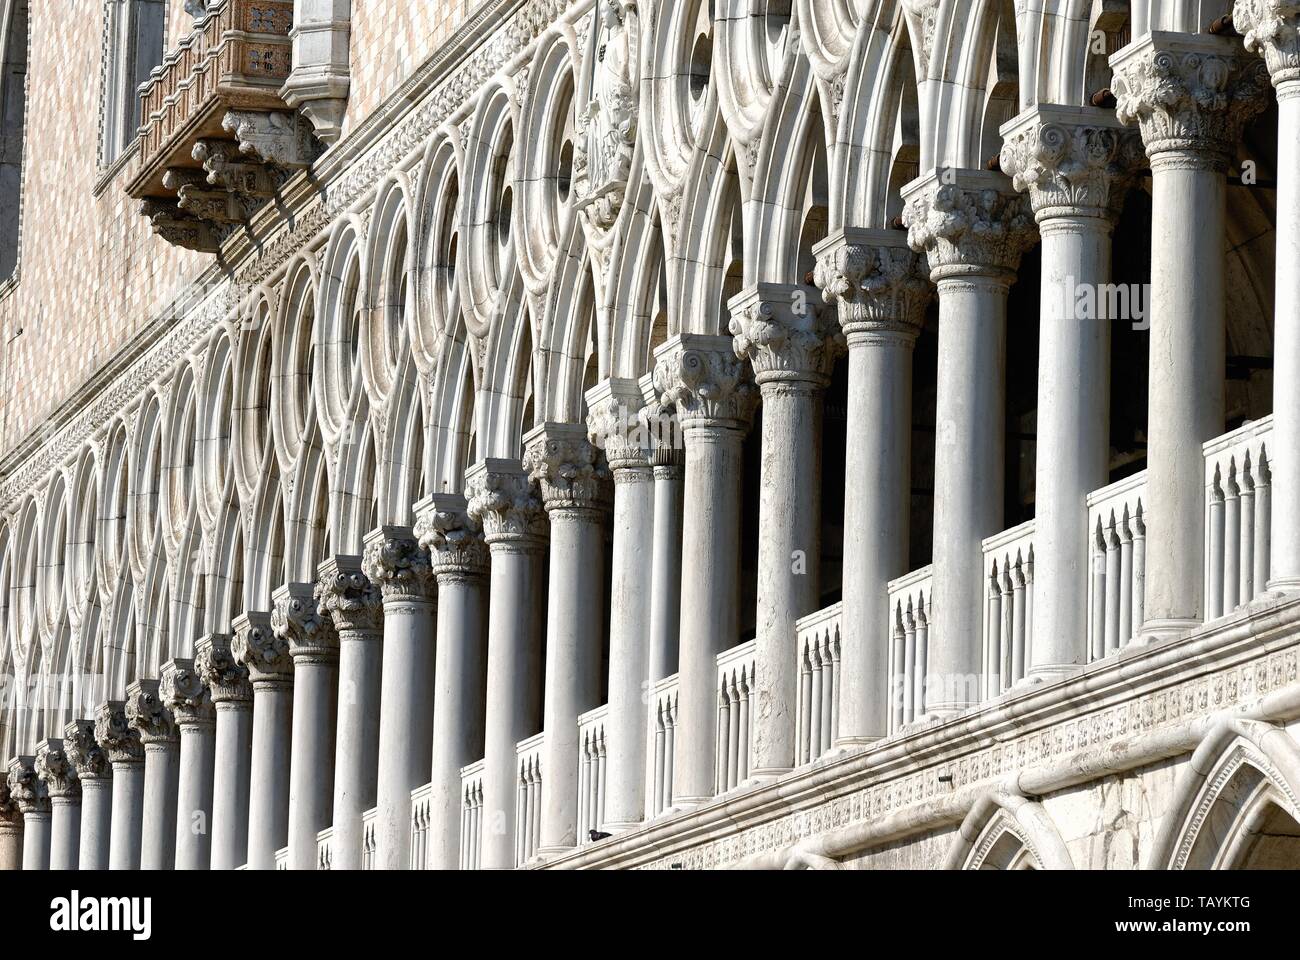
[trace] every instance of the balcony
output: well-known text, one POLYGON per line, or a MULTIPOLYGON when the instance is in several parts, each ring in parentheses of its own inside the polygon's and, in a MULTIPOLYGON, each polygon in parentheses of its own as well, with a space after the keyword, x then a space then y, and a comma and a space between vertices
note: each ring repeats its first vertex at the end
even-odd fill
POLYGON ((293 170, 307 167, 320 151, 311 133, 311 124, 286 105, 279 92, 291 70, 292 0, 223 0, 195 25, 194 32, 180 42, 141 88, 140 165, 125 189, 130 197, 141 201, 141 213, 150 219, 154 232, 175 245, 203 252, 217 252, 222 241, 270 198, 293 170))

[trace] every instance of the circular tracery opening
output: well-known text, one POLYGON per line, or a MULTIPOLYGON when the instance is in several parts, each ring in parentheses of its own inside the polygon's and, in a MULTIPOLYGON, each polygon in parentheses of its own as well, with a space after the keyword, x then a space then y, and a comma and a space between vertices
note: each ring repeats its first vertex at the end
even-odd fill
POLYGON ((388 272, 388 287, 386 294, 386 312, 384 328, 384 349, 387 365, 390 370, 395 370, 401 355, 402 334, 406 315, 409 275, 407 265, 407 233, 402 229, 395 242, 388 272))
POLYGON ((568 202, 571 192, 573 165, 573 143, 571 139, 566 139, 560 148, 557 175, 557 194, 559 201, 563 204, 568 202))
POLYGON ((689 86, 691 98, 694 103, 700 102, 704 97, 711 79, 712 57, 712 41, 710 35, 704 31, 697 36, 691 56, 689 79, 689 86))

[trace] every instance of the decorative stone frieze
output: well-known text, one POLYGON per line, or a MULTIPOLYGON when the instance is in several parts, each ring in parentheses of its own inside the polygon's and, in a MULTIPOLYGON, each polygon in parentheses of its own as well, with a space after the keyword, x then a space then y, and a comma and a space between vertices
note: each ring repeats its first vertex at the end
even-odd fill
POLYGON ((95 738, 94 721, 80 719, 69 722, 64 728, 63 748, 69 762, 73 764, 80 780, 102 779, 111 776, 111 767, 107 756, 95 738))
POLYGON ((271 626, 274 633, 288 643, 290 654, 296 663, 313 662, 332 662, 338 658, 338 637, 332 620, 326 611, 320 610, 314 595, 314 585, 304 583, 289 583, 276 590, 273 599, 274 605, 271 617, 271 626))
POLYGON ((290 683, 292 679, 293 663, 287 638, 273 631, 270 614, 258 611, 246 613, 234 621, 235 635, 230 649, 237 661, 247 669, 248 676, 253 686, 290 683))
POLYGON ((129 725, 138 732, 141 743, 147 745, 178 740, 179 736, 174 716, 161 697, 159 680, 141 679, 128 686, 125 711, 129 725))
POLYGON ((835 360, 843 352, 844 339, 832 311, 824 310, 817 290, 799 285, 760 283, 731 299, 728 306, 731 312, 729 326, 736 356, 751 362, 758 385, 787 381, 808 381, 822 385, 828 384, 835 360))
POLYGON ((45 786, 50 800, 75 800, 81 797, 81 785, 75 765, 66 752, 63 741, 58 739, 46 739, 39 743, 35 757, 35 772, 45 786))
POLYGON ((931 281, 967 274, 1003 273, 1013 277, 1022 255, 1035 241, 1036 233, 1027 200, 1014 189, 1008 177, 997 172, 941 167, 903 187, 904 217, 911 249, 927 254, 931 281))
POLYGON ((430 555, 434 574, 441 584, 450 580, 482 578, 488 574, 490 565, 490 549, 486 543, 481 525, 469 515, 467 502, 464 497, 452 494, 434 494, 416 505, 417 521, 413 530, 421 545, 430 555))
POLYGON ((1071 107, 1040 104, 1001 126, 1004 141, 999 163, 1017 190, 1027 191, 1037 221, 1055 217, 1113 217, 1117 214, 1132 173, 1141 167, 1143 157, 1141 139, 1136 130, 1123 125, 1112 111, 1089 107, 1071 107))
POLYGON ((159 694, 162 701, 171 712, 177 725, 182 728, 215 725, 215 708, 210 690, 205 683, 193 660, 176 658, 163 665, 159 683, 159 694))
POLYGON ((143 761, 144 753, 139 734, 135 728, 129 724, 125 701, 107 701, 100 704, 96 712, 95 727, 95 739, 111 764, 139 762, 143 761))
POLYGON ((199 639, 196 644, 195 669, 205 685, 214 704, 251 701, 252 691, 248 669, 237 660, 232 650, 232 638, 222 634, 210 634, 199 639))
POLYGON ((1233 9, 1233 24, 1235 29, 1244 36, 1244 47, 1263 56, 1274 85, 1278 87, 1300 79, 1300 3, 1295 0, 1236 0, 1233 9))
POLYGON ((858 228, 846 228, 836 232, 814 247, 816 262, 814 280, 826 304, 838 304, 840 325, 851 345, 858 337, 897 334, 912 340, 919 334, 934 289, 927 278, 924 257, 908 245, 906 234, 901 231, 858 228))
POLYGON ((747 374, 745 364, 736 356, 732 338, 681 333, 655 350, 654 386, 661 403, 672 407, 682 426, 687 427, 697 424, 713 424, 747 430, 759 399, 759 391, 747 374))
POLYGON ((1262 111, 1267 102, 1268 70, 1263 62, 1243 49, 1235 38, 1156 31, 1145 35, 1114 54, 1109 60, 1114 72, 1113 88, 1117 101, 1116 115, 1122 122, 1139 124, 1147 155, 1154 161, 1169 154, 1165 161, 1226 169, 1247 122, 1262 111))
POLYGON ((514 543, 520 546, 536 548, 544 545, 549 534, 549 523, 533 482, 519 461, 492 458, 476 464, 466 474, 467 511, 470 518, 481 525, 487 544, 514 543))
POLYGON ((404 600, 425 601, 436 597, 436 582, 428 553, 415 538, 413 531, 406 527, 384 526, 366 535, 363 569, 368 578, 379 587, 385 603, 404 600))
POLYGON ((646 403, 637 381, 621 378, 611 378, 601 382, 586 393, 588 407, 587 434, 592 444, 603 451, 616 483, 632 471, 649 466, 650 437, 640 414, 646 403))
POLYGON ((8 766, 7 783, 11 800, 23 815, 48 813, 50 809, 50 800, 46 783, 39 777, 36 765, 36 758, 32 756, 19 756, 11 759, 8 766))
POLYGON ((373 634, 382 630, 383 620, 382 596, 380 590, 363 572, 361 556, 334 556, 320 565, 314 595, 317 609, 331 617, 336 632, 355 634, 373 634))
POLYGON ((531 430, 524 438, 525 453, 523 464, 531 479, 536 482, 541 493, 544 507, 548 514, 600 511, 608 507, 610 498, 609 472, 598 449, 588 440, 586 427, 578 424, 545 423, 531 430))

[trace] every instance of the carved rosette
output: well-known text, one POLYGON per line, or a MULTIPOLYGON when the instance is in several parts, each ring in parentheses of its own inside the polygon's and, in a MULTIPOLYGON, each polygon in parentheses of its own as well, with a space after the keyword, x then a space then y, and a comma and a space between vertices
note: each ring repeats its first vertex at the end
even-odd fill
POLYGON ((292 682, 293 662, 287 639, 273 631, 270 615, 258 612, 246 614, 235 621, 235 635, 231 645, 231 651, 237 661, 247 669, 249 678, 255 688, 260 685, 288 684, 292 682))
POLYGON ((921 329, 933 288, 926 277, 923 257, 907 245, 906 238, 899 230, 842 230, 815 247, 816 264, 814 279, 826 304, 838 304, 840 324, 850 345, 880 337, 900 338, 909 345, 914 342, 921 329))
POLYGON ((490 550, 486 543, 481 526, 469 516, 467 504, 463 498, 455 495, 435 495, 416 507, 418 517, 414 531, 421 546, 429 553, 434 573, 440 583, 468 579, 481 579, 488 574, 490 566, 490 550))
POLYGON ((75 800, 81 796, 81 785, 75 765, 71 761, 61 740, 49 739, 39 743, 35 759, 36 774, 45 785, 50 800, 75 800))
POLYGON ((737 357, 750 361, 759 387, 772 383, 805 382, 821 386, 828 385, 835 361, 844 349, 844 338, 832 311, 823 309, 818 290, 795 285, 760 284, 741 293, 728 303, 731 314, 729 329, 733 336, 733 347, 737 357))
POLYGON ((382 596, 379 589, 365 574, 359 557, 335 557, 321 565, 317 582, 314 589, 316 607, 330 617, 337 632, 373 636, 382 631, 383 619, 382 596))
POLYGON ((538 550, 544 546, 549 535, 549 523, 533 482, 517 461, 489 460, 475 466, 466 475, 467 512, 469 516, 482 527, 488 545, 503 544, 538 550))
POLYGON ((138 732, 129 724, 124 701, 107 701, 99 705, 96 715, 94 731, 95 739, 111 764, 139 762, 143 762, 143 747, 138 732))
POLYGON ((759 399, 759 391, 747 375, 745 364, 736 356, 731 338, 695 335, 679 335, 658 348, 655 353, 654 388, 661 404, 673 408, 682 427, 705 425, 747 430, 759 399))
POLYGON ((196 667, 195 661, 187 659, 174 659, 163 665, 159 685, 160 697, 181 728, 209 726, 215 724, 215 708, 210 691, 196 667))
POLYGON ((1236 0, 1233 10, 1233 24, 1235 29, 1243 35, 1245 49, 1262 55, 1274 85, 1278 87, 1300 80, 1300 0, 1236 0))
POLYGON ((639 386, 633 381, 611 379, 603 382, 587 393, 588 408, 587 435, 592 444, 603 451, 616 483, 631 479, 644 478, 649 465, 648 450, 650 443, 640 414, 645 404, 639 386))
POLYGON ((1142 144, 1136 129, 1119 126, 1111 112, 1093 108, 1064 108, 1038 107, 1003 126, 1004 144, 999 158, 1002 171, 1011 177, 1015 189, 1027 192, 1038 223, 1053 217, 1089 217, 1112 218, 1117 215, 1132 173, 1142 165, 1142 144))
POLYGON ((129 725, 138 732, 142 744, 146 745, 178 741, 178 732, 173 714, 163 701, 160 691, 160 685, 158 680, 141 679, 128 686, 125 710, 129 725))
POLYGON ((609 471, 601 461, 600 452, 588 439, 585 426, 549 423, 538 427, 524 438, 525 450, 523 465, 532 480, 537 483, 547 515, 568 514, 590 515, 607 509, 610 500, 609 471))
POLYGON ((69 722, 64 728, 63 747, 69 761, 74 765, 79 779, 83 781, 106 778, 112 774, 108 759, 95 738, 94 721, 80 719, 69 722))
POLYGON ((50 804, 47 786, 38 775, 34 756, 20 756, 11 759, 8 767, 7 784, 11 800, 24 816, 49 812, 50 804))
POLYGON ((436 582, 428 553, 415 538, 413 532, 404 528, 386 527, 367 536, 363 562, 363 568, 367 576, 379 587, 385 603, 396 601, 430 601, 436 597, 436 582))
POLYGON ((1225 171, 1246 124, 1267 105, 1268 70, 1264 62, 1242 49, 1234 38, 1155 31, 1111 56, 1114 78, 1112 85, 1117 101, 1116 115, 1122 122, 1139 124, 1147 155, 1150 159, 1225 171))
POLYGON ((196 643, 195 670, 207 688, 214 704, 229 702, 246 702, 252 699, 252 691, 248 669, 237 661, 232 650, 230 638, 224 635, 209 635, 202 638, 196 643))
POLYGON ((323 663, 336 661, 338 654, 338 637, 331 617, 317 606, 313 585, 295 583, 287 585, 276 591, 271 619, 272 631, 288 643, 290 654, 295 663, 323 663))
POLYGON ((941 169, 904 187, 903 221, 908 229, 908 241, 913 250, 927 254, 931 280, 937 281, 953 276, 999 274, 1013 279, 1023 253, 1036 241, 1036 231, 1026 198, 1014 190, 1007 176, 987 171, 941 169))

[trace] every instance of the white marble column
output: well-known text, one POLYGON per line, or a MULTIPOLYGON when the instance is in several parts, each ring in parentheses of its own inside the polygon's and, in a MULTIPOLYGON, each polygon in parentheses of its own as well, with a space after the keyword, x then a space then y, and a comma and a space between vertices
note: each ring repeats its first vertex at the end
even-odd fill
POLYGON ((483 757, 487 647, 486 589, 491 557, 479 525, 468 516, 466 500, 459 495, 435 494, 416 504, 416 536, 429 553, 437 582, 438 600, 429 836, 426 869, 455 869, 459 866, 462 799, 460 769, 483 757))
POLYGON ((436 584, 427 552, 420 546, 410 528, 389 526, 372 531, 365 537, 364 572, 381 590, 384 612, 384 631, 376 801, 376 869, 392 870, 408 868, 411 833, 411 791, 429 780, 432 746, 436 602, 436 584))
POLYGON ((35 761, 36 774, 45 785, 51 808, 49 868, 56 870, 74 870, 78 868, 78 853, 82 807, 82 791, 75 765, 71 762, 61 739, 45 739, 38 745, 35 761))
POLYGON ((140 679, 127 688, 126 713, 129 723, 138 733, 144 749, 144 774, 140 868, 144 870, 169 870, 174 868, 179 745, 179 736, 173 715, 161 700, 158 680, 140 679))
POLYGON ((246 862, 248 850, 248 819, 249 815, 253 693, 247 669, 235 659, 231 649, 231 637, 212 633, 202 638, 196 644, 195 669, 210 693, 215 710, 215 739, 214 743, 210 863, 213 870, 235 869, 246 862))
POLYGON ((751 706, 752 742, 751 776, 761 778, 778 776, 794 767, 798 686, 795 622, 820 607, 822 399, 844 342, 832 311, 823 309, 819 290, 795 284, 760 283, 732 298, 730 327, 737 356, 750 363, 761 394, 762 408, 756 632, 756 702, 751 706))
POLYGON ((516 744, 536 732, 541 705, 541 621, 542 563, 549 529, 542 504, 519 460, 487 459, 466 472, 466 489, 469 516, 481 525, 491 552, 487 680, 484 739, 482 868, 506 869, 515 867, 516 744))
POLYGON ((175 833, 175 868, 179 870, 208 870, 211 863, 212 811, 215 755, 215 711, 210 692, 196 669, 194 661, 187 659, 174 659, 163 665, 160 680, 160 697, 174 717, 179 735, 178 779, 175 833))
POLYGON ((679 645, 683 507, 685 475, 685 455, 684 444, 673 409, 662 404, 654 387, 653 371, 637 382, 645 403, 639 417, 649 440, 654 486, 649 668, 648 682, 652 684, 675 673, 678 668, 679 645))
POLYGON ((576 846, 579 745, 577 719, 581 714, 599 705, 604 621, 604 524, 609 502, 609 476, 598 450, 589 442, 585 425, 545 423, 526 434, 524 467, 538 485, 550 525, 549 566, 543 729, 547 732, 542 752, 542 801, 538 853, 543 858, 576 846))
POLYGON ((1238 0, 1233 11, 1234 28, 1243 35, 1246 49, 1262 55, 1276 93, 1278 107, 1275 228, 1275 273, 1273 349, 1273 427, 1269 451, 1272 475, 1269 589, 1290 592, 1300 590, 1300 464, 1300 153, 1294 148, 1300 141, 1300 7, 1292 0, 1238 0))
POLYGON ((63 744, 68 761, 75 767, 81 786, 81 805, 76 868, 83 870, 103 870, 109 868, 110 836, 112 817, 112 770, 107 757, 95 739, 93 721, 81 719, 72 721, 65 726, 63 744))
POLYGON ((9 791, 6 767, 6 778, 0 781, 0 872, 20 870, 22 866, 23 846, 23 827, 22 814, 9 791))
POLYGON ((740 531, 743 475, 743 443, 759 394, 734 352, 731 338, 686 334, 673 338, 656 350, 655 385, 662 403, 675 411, 685 448, 679 662, 679 701, 673 793, 674 806, 692 806, 713 798, 715 786, 717 691, 716 655, 739 642, 740 531))
POLYGON ((380 698, 383 642, 383 607, 379 589, 364 575, 360 556, 339 555, 323 563, 318 570, 317 604, 330 615, 338 636, 338 696, 332 812, 332 870, 361 870, 363 849, 362 815, 376 803, 380 719, 377 707, 380 698))
POLYGON ((275 591, 272 630, 287 642, 293 662, 294 684, 292 724, 287 867, 292 870, 315 870, 317 860, 317 834, 331 824, 333 799, 339 646, 337 634, 327 612, 319 608, 312 584, 290 583, 275 591))
POLYGON ((8 766, 7 785, 11 801, 15 803, 23 818, 23 837, 22 870, 27 871, 50 869, 51 855, 51 806, 45 783, 39 778, 35 765, 35 758, 31 756, 20 756, 11 759, 8 766))
POLYGON ((287 844, 288 830, 293 691, 293 664, 286 639, 273 632, 270 614, 263 612, 249 612, 234 620, 235 634, 231 649, 235 659, 247 669, 253 692, 253 707, 249 797, 247 819, 247 865, 249 869, 274 870, 276 852, 287 844))
POLYGON ((939 316, 931 626, 924 701, 929 714, 953 714, 978 703, 982 692, 983 639, 981 625, 985 587, 981 541, 1004 528, 1005 374, 1006 299, 1022 254, 1035 237, 1028 206, 1003 174, 982 170, 938 169, 904 187, 905 217, 912 249, 925 253, 939 300, 939 316))
POLYGON ((588 392, 588 428, 590 441, 604 452, 614 482, 612 528, 610 623, 607 708, 605 731, 607 765, 603 822, 597 825, 603 833, 630 830, 646 817, 647 734, 653 582, 655 480, 649 457, 649 439, 639 417, 645 401, 637 381, 611 377, 588 392))
POLYGON ((1110 343, 1112 323, 1131 323, 1134 318, 1106 316, 1109 300, 1101 286, 1111 281, 1111 232, 1133 169, 1140 165, 1141 145, 1135 131, 1123 127, 1110 110, 1040 104, 1003 126, 1002 169, 1029 198, 1041 234, 1040 325, 1036 444, 1034 559, 1035 598, 1027 677, 1033 681, 1056 679, 1087 662, 1089 543, 1086 495, 1108 483, 1110 443, 1110 343))
POLYGON ((819 261, 815 277, 827 304, 836 303, 849 354, 842 591, 841 647, 838 718, 833 744, 843 749, 864 744, 887 735, 892 695, 887 628, 891 620, 886 583, 908 572, 911 498, 912 373, 913 353, 931 293, 923 258, 909 248, 903 231, 848 228, 834 233, 814 249, 819 261))
POLYGON ((1203 621, 1204 613, 1205 509, 1203 443, 1224 432, 1226 172, 1246 122, 1266 104, 1267 73, 1262 62, 1245 52, 1236 38, 1157 32, 1136 39, 1110 58, 1119 119, 1139 125, 1152 172, 1152 240, 1148 430, 1145 598, 1141 639, 1149 641, 1177 635, 1203 621))
POLYGON ((108 867, 112 870, 135 870, 140 868, 144 802, 144 751, 138 732, 128 724, 125 701, 105 701, 97 707, 94 731, 96 741, 112 766, 112 808, 108 867))

